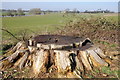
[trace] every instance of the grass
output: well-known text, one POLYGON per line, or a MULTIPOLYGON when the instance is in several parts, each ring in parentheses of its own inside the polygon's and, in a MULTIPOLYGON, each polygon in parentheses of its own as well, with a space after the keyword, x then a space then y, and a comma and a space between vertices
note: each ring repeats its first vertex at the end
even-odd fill
POLYGON ((120 45, 113 43, 112 43, 105 41, 97 40, 95 40, 93 41, 103 45, 108 47, 109 48, 116 48, 120 45))
POLYGON ((120 75, 118 74, 119 70, 114 70, 114 71, 109 68, 111 67, 105 67, 105 66, 101 68, 101 72, 104 73, 105 73, 109 75, 115 75, 113 76, 120 75))
POLYGON ((105 18, 108 20, 113 22, 118 21, 118 15, 116 14, 117 15, 106 16, 105 18))
MULTIPOLYGON (((93 17, 91 18, 98 16, 98 17, 104 15, 102 14, 78 14, 75 16, 72 15, 74 14, 67 14, 67 16, 63 17, 63 14, 57 13, 49 13, 51 14, 41 15, 26 16, 16 17, 3 17, 2 20, 2 26, 3 28, 7 28, 9 30, 13 33, 17 35, 18 34, 19 34, 24 30, 28 30, 36 32, 45 31, 52 32, 58 28, 56 27, 59 27, 65 25, 69 20, 77 18, 77 19, 84 18, 88 18, 93 17)), ((109 19, 113 21, 117 20, 117 17, 115 16, 110 16, 105 18, 109 19)), ((7 33, 3 32, 3 36, 8 35, 7 33)))
POLYGON ((0 56, 2 56, 3 51, 1 49, 0 52, 0 56))
POLYGON ((117 78, 119 77, 119 74, 120 70, 111 70, 110 67, 106 66, 102 66, 101 69, 96 68, 95 67, 93 71, 90 71, 92 72, 86 75, 90 78, 95 78, 99 76, 100 78, 105 77, 101 74, 106 74, 106 77, 108 74, 109 78, 112 78, 113 76, 117 78))
POLYGON ((105 67, 105 66, 101 68, 101 70, 102 72, 107 74, 111 74, 112 72, 109 67, 105 67))
MULTIPOLYGON (((20 34, 26 30, 29 32, 30 35, 32 32, 40 33, 41 32, 54 32, 59 26, 59 28, 67 23, 69 20, 74 19, 73 15, 69 14, 64 17, 63 18, 63 14, 57 13, 49 13, 51 14, 41 15, 26 16, 16 17, 3 17, 2 20, 2 27, 7 29, 15 35, 17 36, 22 35, 20 34)), ((3 39, 6 38, 4 39, 9 39, 11 37, 8 33, 4 32, 1 34, 3 35, 3 39)), ((86 17, 83 15, 78 15, 76 16, 81 16, 86 17)), ((88 14, 87 16, 89 16, 88 14)))
POLYGON ((15 17, 4 17, 2 20, 3 24, 2 22, 3 27, 8 29, 12 32, 15 33, 19 33, 19 31, 21 31, 25 29, 29 29, 33 31, 40 31, 44 30, 48 27, 49 27, 48 31, 54 30, 56 27, 56 25, 62 25, 64 21, 64 18, 60 16, 62 16, 63 15, 53 14, 49 14, 45 15, 41 15, 33 16, 29 16, 15 17))

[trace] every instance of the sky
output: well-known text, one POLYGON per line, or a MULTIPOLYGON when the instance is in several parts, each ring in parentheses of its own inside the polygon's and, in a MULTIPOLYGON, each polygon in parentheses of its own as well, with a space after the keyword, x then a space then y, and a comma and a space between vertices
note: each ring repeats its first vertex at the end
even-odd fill
POLYGON ((119 2, 119 0, 0 0, 3 2, 119 2))
POLYGON ((69 8, 71 10, 75 9, 75 8, 80 11, 90 10, 92 10, 90 11, 99 9, 106 10, 106 9, 116 12, 118 11, 118 2, 111 2, 113 1, 109 2, 24 2, 26 1, 22 2, 14 2, 10 1, 12 2, 6 2, 8 1, 4 2, 6 1, 2 2, 2 9, 16 9, 21 8, 25 10, 28 10, 32 8, 40 8, 42 10, 66 10, 64 9, 69 8))

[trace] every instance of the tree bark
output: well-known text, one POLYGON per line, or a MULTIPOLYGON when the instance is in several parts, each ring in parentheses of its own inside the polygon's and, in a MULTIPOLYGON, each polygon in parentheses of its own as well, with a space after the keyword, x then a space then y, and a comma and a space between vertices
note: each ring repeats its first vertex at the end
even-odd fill
POLYGON ((29 40, 28 42, 28 46, 26 46, 25 42, 18 42, 14 48, 13 49, 13 54, 12 54, 6 58, 0 61, 0 68, 4 70, 5 69, 8 67, 17 67, 17 66, 21 69, 24 67, 31 67, 33 71, 34 74, 38 76, 42 70, 45 70, 46 74, 47 73, 51 72, 50 69, 53 65, 54 66, 58 69, 57 70, 58 77, 64 77, 60 75, 65 75, 63 76, 69 78, 72 76, 76 77, 81 78, 81 75, 83 75, 85 71, 92 71, 94 67, 107 66, 108 66, 108 63, 106 62, 110 62, 105 58, 107 57, 100 48, 95 45, 87 38, 75 37, 66 36, 46 35, 41 35, 39 36, 29 40))

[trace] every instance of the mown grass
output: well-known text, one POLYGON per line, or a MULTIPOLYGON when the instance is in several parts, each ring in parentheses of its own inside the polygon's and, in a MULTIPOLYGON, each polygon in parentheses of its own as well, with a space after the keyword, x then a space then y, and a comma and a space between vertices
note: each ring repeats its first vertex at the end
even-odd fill
MULTIPOLYGON (((85 14, 81 13, 83 14, 78 14, 74 16, 74 14, 67 14, 66 16, 66 13, 64 18, 63 15, 64 14, 56 13, 50 13, 52 14, 40 15, 27 16, 15 17, 3 17, 2 20, 2 26, 3 28, 7 28, 10 31, 16 35, 21 33, 22 31, 26 30, 30 30, 36 32, 45 31, 49 31, 47 32, 51 31, 51 32, 57 29, 57 27, 59 27, 63 25, 65 25, 65 23, 72 19, 76 19, 77 16, 77 19, 95 17, 101 16, 104 14, 85 14)), ((117 20, 117 16, 108 16, 105 18, 112 20, 110 21, 114 21, 117 20)), ((9 35, 7 33, 3 32, 3 36, 9 35)))
MULTIPOLYGON (((69 20, 76 18, 72 15, 74 14, 68 14, 63 17, 63 14, 57 13, 49 13, 51 14, 41 15, 26 16, 10 17, 3 17, 2 20, 2 27, 7 29, 8 30, 16 36, 22 35, 20 34, 26 30, 29 32, 30 35, 32 32, 35 32, 39 34, 41 32, 53 32, 57 29, 64 25, 69 21, 71 21, 69 20)), ((9 39, 11 37, 8 33, 4 32, 2 33, 3 39, 9 39)), ((79 14, 76 16, 81 16, 86 17, 83 15, 79 15, 79 14)), ((89 16, 88 14, 87 16, 89 16)))
MULTIPOLYGON (((54 14, 48 14, 46 15, 42 15, 32 16, 28 16, 14 17, 6 17, 2 18, 2 22, 3 22, 2 24, 3 28, 7 28, 9 30, 13 33, 15 34, 19 34, 21 32, 26 29, 34 31, 34 32, 39 31, 43 31, 47 29, 49 31, 55 30, 56 26, 58 26, 63 25, 64 21, 64 17, 63 19, 62 15, 54 14)), ((8 34, 5 34, 3 31, 3 36, 6 35, 8 34)))
MULTIPOLYGON (((40 15, 26 16, 10 17, 3 17, 2 20, 2 27, 5 28, 15 35, 17 36, 22 35, 20 34, 26 30, 29 32, 30 35, 32 32, 35 32, 39 34, 41 32, 51 32, 55 31, 59 26, 59 28, 64 25, 65 25, 65 24, 68 20, 69 19, 73 17, 71 16, 69 16, 70 18, 63 17, 63 14, 55 13, 50 13, 52 14, 40 15)), ((3 38, 8 39, 10 38, 8 37, 11 37, 8 33, 4 32, 3 33, 3 38)))

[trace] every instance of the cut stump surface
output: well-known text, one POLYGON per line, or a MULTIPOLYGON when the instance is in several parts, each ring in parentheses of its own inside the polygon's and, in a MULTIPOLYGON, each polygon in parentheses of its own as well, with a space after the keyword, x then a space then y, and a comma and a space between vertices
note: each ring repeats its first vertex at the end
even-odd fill
POLYGON ((9 67, 14 67, 12 66, 18 67, 21 69, 24 67, 28 67, 32 68, 34 73, 35 73, 35 76, 37 76, 42 72, 40 71, 46 70, 44 71, 48 73, 52 73, 51 67, 54 66, 57 68, 57 77, 63 77, 67 78, 72 77, 68 75, 71 75, 75 77, 81 78, 85 71, 89 71, 93 69, 94 67, 107 66, 108 66, 108 63, 104 60, 106 57, 101 49, 97 46, 93 44, 89 38, 75 37, 71 36, 53 35, 39 35, 29 40, 28 41, 27 45, 26 43, 22 41, 17 43, 16 45, 11 52, 13 52, 14 53, 6 58, 1 59, 0 64, 0 68, 3 70, 9 67), (11 64, 13 65, 10 65, 11 64))

